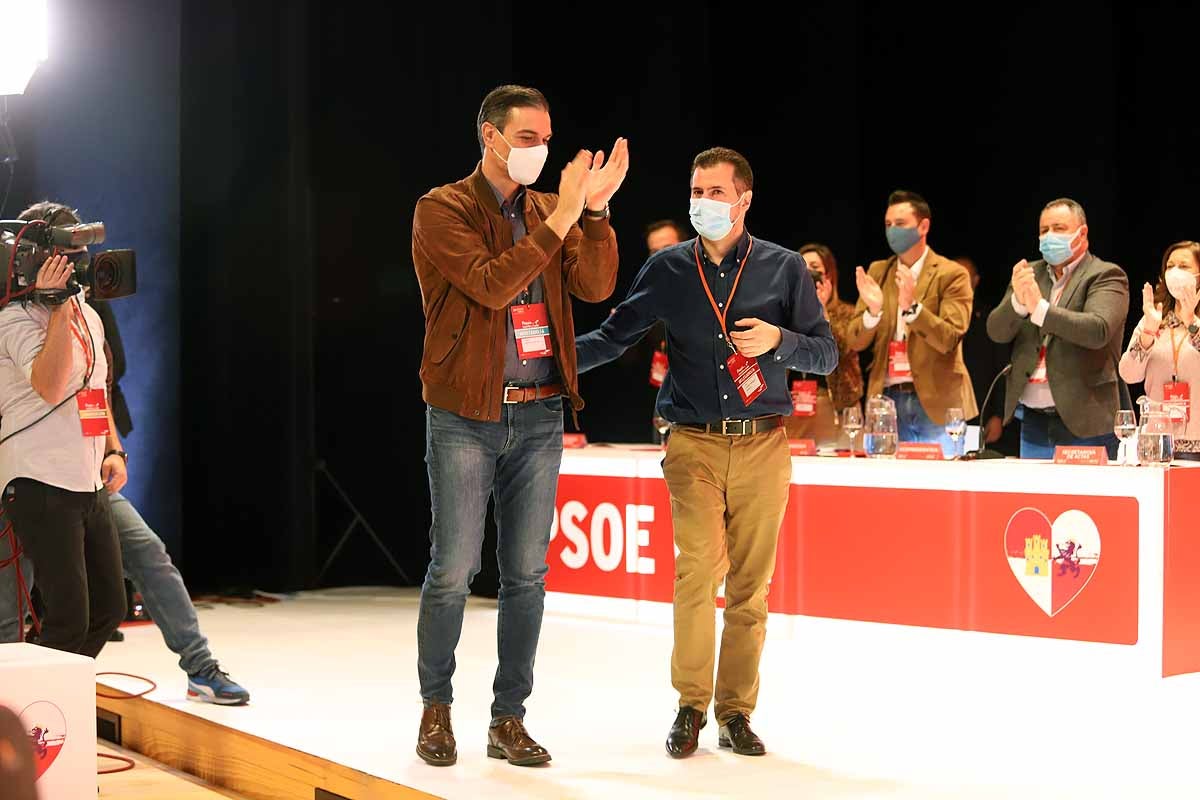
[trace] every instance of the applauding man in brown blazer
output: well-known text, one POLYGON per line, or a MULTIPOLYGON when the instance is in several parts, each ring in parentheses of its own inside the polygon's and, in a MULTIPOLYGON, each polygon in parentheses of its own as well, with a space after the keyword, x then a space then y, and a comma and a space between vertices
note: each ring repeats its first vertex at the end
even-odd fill
POLYGON ((532 87, 500 86, 484 98, 475 126, 482 159, 470 177, 432 190, 417 202, 412 231, 413 261, 422 294, 426 328, 420 374, 427 411, 427 460, 432 507, 431 558, 422 589, 417 629, 419 681, 424 706, 416 753, 431 766, 454 765, 458 753, 450 719, 455 658, 470 583, 479 569, 489 496, 494 500, 498 540, 498 665, 486 754, 522 767, 545 762, 552 757, 524 728, 525 701, 530 694, 544 605, 546 560, 562 453, 563 411, 583 408, 578 389, 571 297, 598 303, 613 292, 618 268, 617 240, 610 226, 608 203, 623 181, 629 165, 626 140, 618 139, 606 161, 604 152, 579 151, 560 173, 558 195, 532 190, 547 158, 552 133, 548 100, 532 87))
POLYGON ((896 403, 899 440, 903 442, 938 442, 948 456, 954 454, 954 444, 944 430, 947 408, 962 408, 965 420, 977 415, 976 400, 962 356, 961 342, 971 319, 973 292, 966 268, 935 253, 926 243, 931 223, 930 206, 915 192, 895 191, 890 195, 885 215, 885 233, 894 256, 856 269, 856 281, 860 297, 849 330, 850 343, 857 352, 872 347, 874 356, 868 383, 868 396, 884 393, 896 403))

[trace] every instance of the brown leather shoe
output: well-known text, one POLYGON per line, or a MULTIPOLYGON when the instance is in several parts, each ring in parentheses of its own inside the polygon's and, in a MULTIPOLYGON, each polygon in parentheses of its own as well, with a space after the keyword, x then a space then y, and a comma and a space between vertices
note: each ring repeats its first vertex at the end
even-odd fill
POLYGON ((505 759, 511 764, 518 766, 531 766, 551 761, 551 755, 530 737, 522 721, 515 716, 506 716, 497 719, 488 729, 487 755, 492 758, 505 759))
POLYGON ((456 744, 451 725, 450 706, 446 704, 432 704, 425 707, 421 721, 416 752, 426 763, 435 766, 446 766, 455 765, 457 758, 456 744))

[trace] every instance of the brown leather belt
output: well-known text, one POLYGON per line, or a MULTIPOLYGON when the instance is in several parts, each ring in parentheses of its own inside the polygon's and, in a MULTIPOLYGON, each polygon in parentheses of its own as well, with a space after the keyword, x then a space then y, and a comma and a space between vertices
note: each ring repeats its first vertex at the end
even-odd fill
POLYGON ((563 395, 564 391, 560 384, 550 384, 538 386, 504 386, 502 404, 514 404, 546 399, 563 395))
POLYGON ((885 387, 886 390, 891 390, 900 393, 915 393, 915 385, 911 382, 906 382, 885 387))
POLYGON ((698 430, 708 433, 713 433, 731 436, 743 436, 773 430, 783 425, 783 418, 778 415, 749 419, 728 419, 713 423, 678 423, 676 427, 698 430))

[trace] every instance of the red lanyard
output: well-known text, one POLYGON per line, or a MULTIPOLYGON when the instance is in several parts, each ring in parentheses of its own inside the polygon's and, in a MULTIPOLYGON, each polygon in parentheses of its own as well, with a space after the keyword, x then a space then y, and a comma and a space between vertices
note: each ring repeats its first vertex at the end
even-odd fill
POLYGON ((85 375, 90 377, 94 362, 94 353, 90 338, 90 331, 84 318, 74 300, 68 300, 72 305, 72 318, 70 325, 72 333, 84 353, 86 366, 85 375), (83 334, 85 330, 89 332, 86 340, 83 334))
POLYGON ((1183 336, 1179 338, 1178 343, 1174 334, 1174 327, 1168 327, 1167 332, 1170 337, 1173 357, 1173 368, 1172 381, 1177 381, 1179 357, 1184 343, 1184 341, 1189 337, 1185 329, 1183 336))
POLYGON ((727 327, 727 317, 743 271, 753 247, 753 241, 751 237, 746 253, 741 262, 723 312, 719 308, 704 275, 700 255, 700 244, 698 239, 695 247, 694 254, 700 279, 713 310, 719 321, 727 343, 731 349, 737 350, 729 340, 729 333, 727 327))

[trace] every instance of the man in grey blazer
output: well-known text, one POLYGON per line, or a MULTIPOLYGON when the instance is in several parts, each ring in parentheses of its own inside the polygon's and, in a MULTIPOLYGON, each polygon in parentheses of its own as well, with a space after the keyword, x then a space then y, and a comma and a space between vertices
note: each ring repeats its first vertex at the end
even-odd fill
POLYGON ((1117 368, 1129 303, 1128 278, 1118 265, 1101 260, 1089 252, 1086 214, 1078 202, 1062 197, 1047 204, 1040 215, 1039 249, 1045 259, 1029 264, 1024 259, 1013 267, 1011 286, 987 320, 988 335, 998 343, 1012 343, 1012 369, 1007 378, 1004 423, 1015 417, 1021 420, 1021 458, 1053 458, 1056 445, 1104 445, 1115 459, 1118 442, 1113 432, 1114 415, 1120 405, 1120 385, 1117 368))

